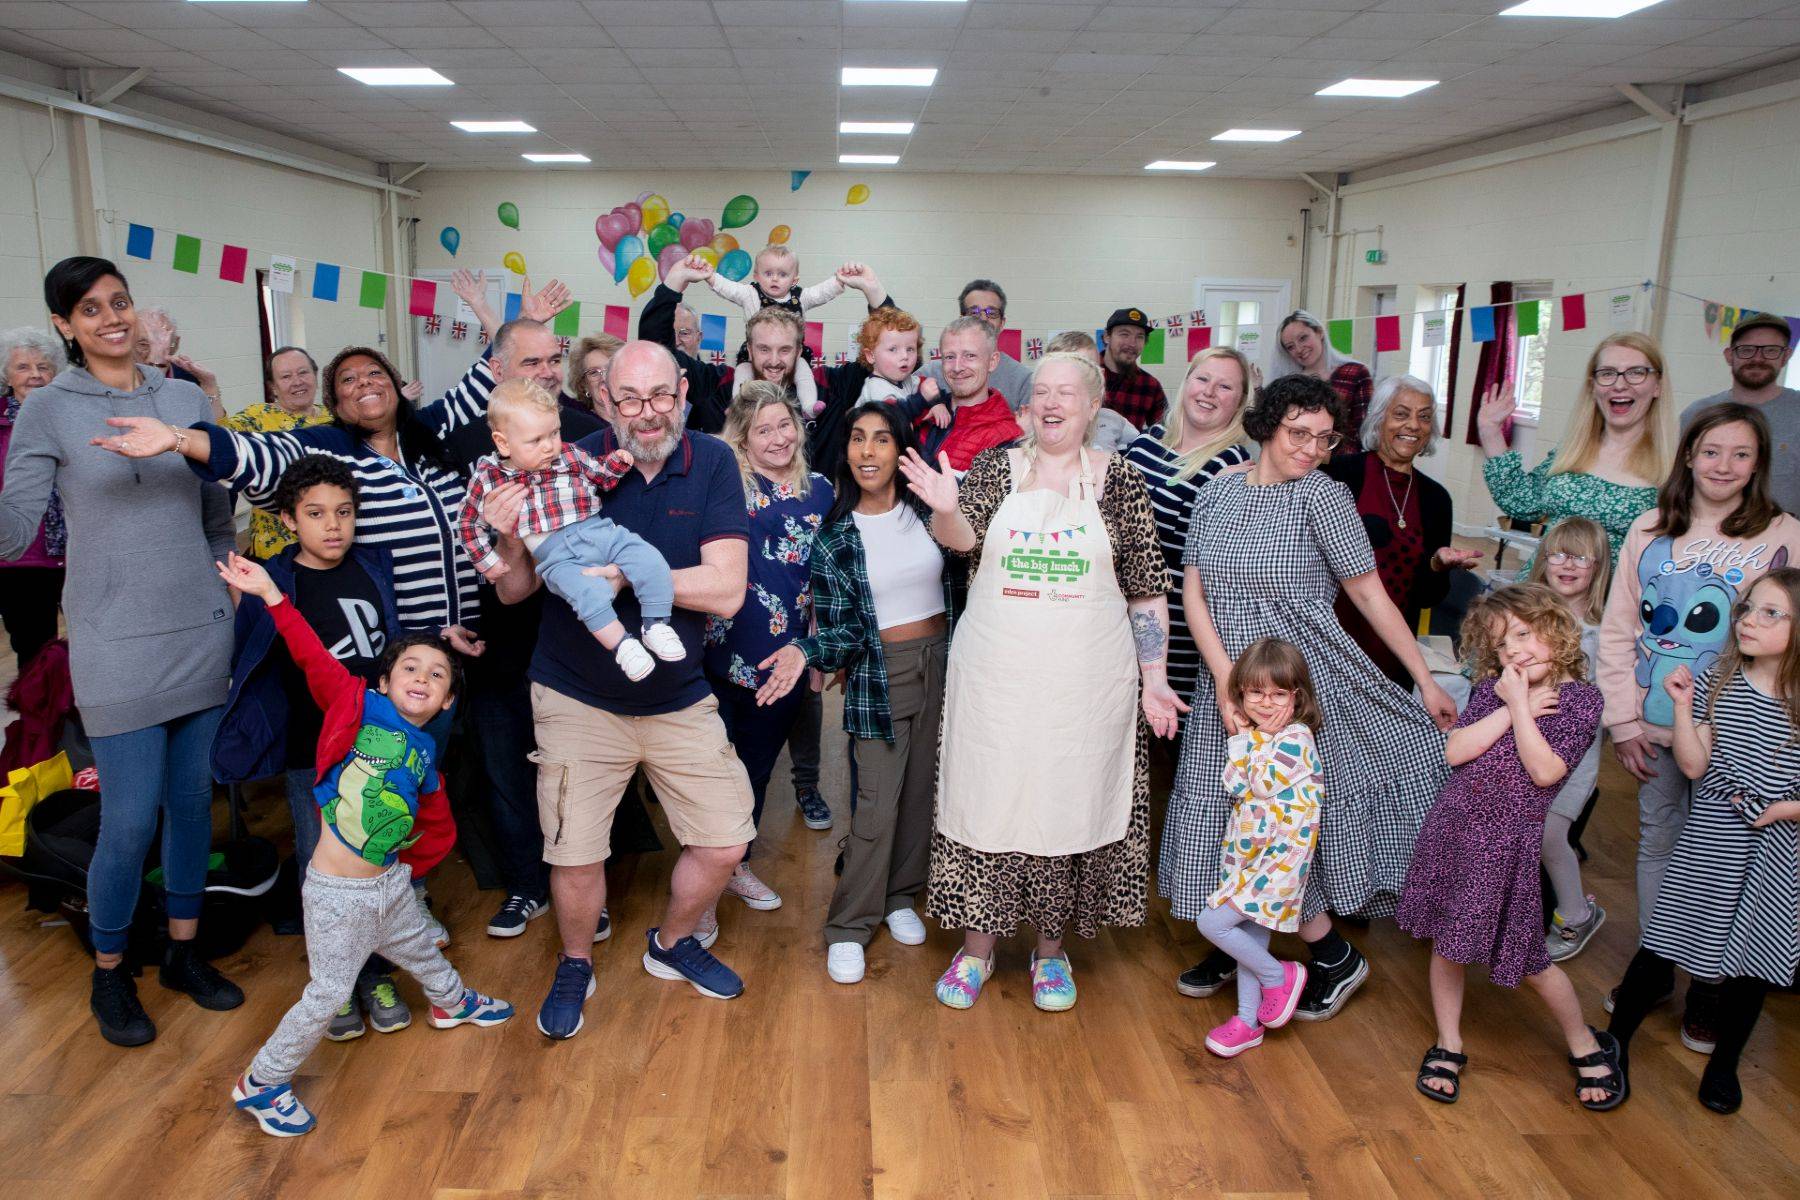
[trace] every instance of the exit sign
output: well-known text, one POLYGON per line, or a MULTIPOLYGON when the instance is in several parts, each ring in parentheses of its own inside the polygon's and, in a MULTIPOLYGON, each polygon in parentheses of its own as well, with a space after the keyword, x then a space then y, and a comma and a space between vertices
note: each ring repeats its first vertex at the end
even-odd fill
POLYGON ((1384 250, 1380 249, 1370 249, 1365 252, 1365 263, 1373 265, 1380 265, 1385 263, 1387 258, 1384 250))

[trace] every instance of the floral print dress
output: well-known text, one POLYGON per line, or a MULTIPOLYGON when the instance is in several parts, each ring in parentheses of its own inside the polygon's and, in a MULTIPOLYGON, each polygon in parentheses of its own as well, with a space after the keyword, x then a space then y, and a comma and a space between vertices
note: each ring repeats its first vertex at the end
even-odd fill
MULTIPOLYGON (((1557 451, 1553 450, 1528 473, 1517 450, 1487 459, 1483 466, 1484 481, 1496 506, 1512 519, 1542 523, 1548 528, 1566 517, 1579 516, 1594 520, 1606 530, 1615 562, 1622 542, 1634 520, 1656 505, 1658 488, 1622 485, 1582 472, 1552 473, 1557 451)), ((1528 561, 1521 571, 1521 579, 1531 569, 1528 561)))
POLYGON ((755 495, 745 500, 750 520, 747 590, 744 604, 732 618, 708 616, 704 634, 704 664, 709 675, 754 690, 768 678, 757 665, 783 646, 808 633, 812 615, 811 560, 813 541, 834 498, 833 486, 821 475, 811 474, 804 496, 795 485, 754 475, 755 495))

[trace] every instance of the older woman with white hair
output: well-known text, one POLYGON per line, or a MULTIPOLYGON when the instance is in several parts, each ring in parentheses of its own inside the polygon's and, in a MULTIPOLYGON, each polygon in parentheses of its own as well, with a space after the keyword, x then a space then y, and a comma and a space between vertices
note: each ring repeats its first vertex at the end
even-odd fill
MULTIPOLYGON (((1452 547, 1452 500, 1445 488, 1415 467, 1417 458, 1431 453, 1438 439, 1438 409, 1430 385, 1415 376, 1386 377, 1376 388, 1361 426, 1363 451, 1339 454, 1323 469, 1350 490, 1374 551, 1376 572, 1388 596, 1415 632, 1423 610, 1441 602, 1448 593, 1451 570, 1473 566, 1480 552, 1452 547)), ((1345 630, 1379 668, 1403 688, 1412 688, 1412 677, 1347 596, 1340 593, 1335 608, 1345 630)))
POLYGON ((1101 925, 1132 926, 1145 921, 1149 849, 1148 735, 1174 736, 1183 706, 1165 679, 1169 623, 1166 573, 1143 480, 1121 455, 1091 449, 1090 441, 1105 390, 1101 369, 1083 357, 1047 354, 1035 369, 1023 444, 982 450, 960 485, 945 453, 934 466, 913 451, 900 464, 909 485, 931 510, 931 535, 946 550, 972 561, 967 603, 950 646, 927 911, 948 927, 963 929, 963 944, 936 986, 939 1001, 953 1008, 970 1008, 994 970, 996 941, 1028 923, 1037 933, 1031 968, 1033 1003, 1048 1012, 1072 1008, 1077 993, 1063 942, 1068 931, 1092 938, 1101 925))
MULTIPOLYGON (((4 623, 18 666, 22 669, 37 651, 57 636, 57 616, 64 584, 67 536, 60 496, 52 490, 44 517, 32 542, 20 558, 0 561, 0 623, 4 623)), ((12 432, 21 407, 33 391, 47 384, 69 364, 60 340, 37 328, 23 327, 0 333, 0 363, 4 363, 4 378, 0 388, 0 486, 4 480, 4 464, 12 432)))
POLYGON ((1271 380, 1302 373, 1326 381, 1338 395, 1343 413, 1338 429, 1347 450, 1354 452, 1365 448, 1369 444, 1361 440, 1364 417, 1371 401, 1372 375, 1365 365, 1341 353, 1331 345, 1324 324, 1308 311, 1301 309, 1289 314, 1278 327, 1271 380))

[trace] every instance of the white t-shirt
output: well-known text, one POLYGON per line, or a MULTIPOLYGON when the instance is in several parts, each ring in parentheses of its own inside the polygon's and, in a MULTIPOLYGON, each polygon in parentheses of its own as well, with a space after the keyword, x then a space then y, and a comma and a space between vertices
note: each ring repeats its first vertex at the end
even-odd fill
POLYGON ((943 582, 944 554, 910 505, 902 502, 885 514, 869 515, 854 510, 851 514, 864 544, 866 568, 879 627, 884 630, 945 612, 943 582))

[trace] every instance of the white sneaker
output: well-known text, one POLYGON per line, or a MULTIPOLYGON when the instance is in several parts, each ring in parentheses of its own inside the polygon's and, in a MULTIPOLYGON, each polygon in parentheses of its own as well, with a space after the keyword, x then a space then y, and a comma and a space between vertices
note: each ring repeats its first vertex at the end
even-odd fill
POLYGON ((710 908, 702 914, 693 934, 701 948, 710 949, 716 942, 719 936, 720 929, 715 909, 710 908))
POLYGON ((412 885, 416 903, 437 949, 441 950, 447 948, 451 942, 451 936, 447 929, 433 914, 428 904, 425 883, 416 883, 412 885))
POLYGON ((680 662, 686 657, 686 651, 678 635, 670 623, 665 621, 648 624, 642 632, 642 642, 656 657, 669 662, 680 662))
POLYGON ((925 943, 927 936, 926 927, 913 908, 908 907, 893 911, 884 919, 895 941, 904 945, 919 945, 925 943))
POLYGON ((725 893, 738 897, 750 908, 763 911, 771 911, 782 907, 782 897, 762 881, 745 864, 740 863, 725 885, 725 893))
POLYGON ((655 661, 642 643, 636 639, 628 637, 621 641, 614 653, 616 662, 629 681, 638 682, 648 676, 655 668, 655 661))
POLYGON ((860 982, 864 978, 865 968, 864 948, 856 942, 839 942, 828 945, 827 965, 830 978, 839 984, 852 984, 860 982))

